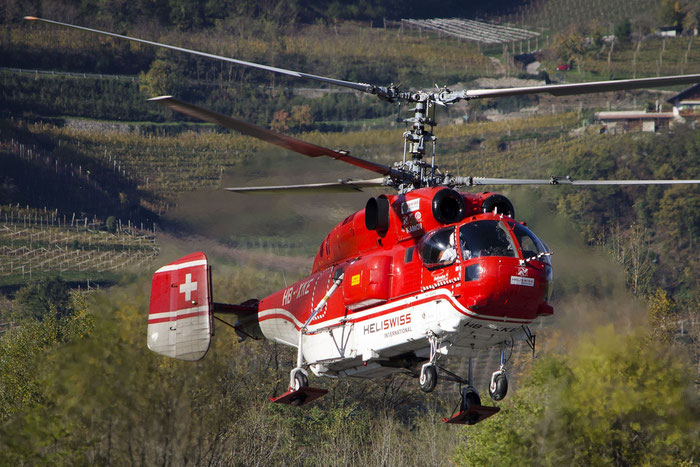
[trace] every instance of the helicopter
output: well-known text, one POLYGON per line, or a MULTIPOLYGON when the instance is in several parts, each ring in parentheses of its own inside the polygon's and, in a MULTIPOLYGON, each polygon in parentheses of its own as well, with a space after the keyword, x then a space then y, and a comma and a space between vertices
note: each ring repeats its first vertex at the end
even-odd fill
POLYGON ((515 209, 509 198, 494 192, 471 193, 458 191, 460 187, 524 185, 614 185, 699 184, 700 180, 578 180, 566 175, 539 179, 516 179, 454 176, 436 166, 437 139, 433 132, 436 108, 474 99, 546 93, 560 96, 700 82, 700 74, 539 86, 454 91, 446 87, 428 91, 353 82, 279 68, 36 17, 24 17, 31 20, 118 38, 371 94, 388 103, 412 105, 413 116, 404 119, 403 159, 389 166, 351 155, 348 151, 326 148, 166 96, 149 99, 183 114, 228 128, 311 158, 327 157, 373 172, 377 177, 369 179, 340 179, 331 183, 224 188, 235 193, 318 193, 362 191, 365 187, 391 189, 395 192, 370 198, 363 209, 350 214, 330 231, 320 245, 309 276, 266 297, 233 304, 214 302, 209 261, 204 252, 192 253, 160 268, 153 274, 147 333, 147 347, 158 354, 191 362, 204 358, 210 346, 215 320, 233 327, 240 340, 265 338, 297 349, 296 366, 290 370, 288 390, 270 401, 302 407, 328 392, 309 385, 309 372, 319 377, 377 378, 400 372, 416 377, 421 391, 432 392, 440 380, 459 383, 459 409, 445 423, 475 424, 499 412, 499 407, 483 405, 473 382, 474 359, 482 350, 500 348, 500 364, 490 376, 489 397, 500 402, 508 393, 507 364, 516 341, 525 341, 534 352, 536 339, 529 326, 554 312, 550 302, 553 277, 550 247, 524 223, 515 220, 515 209), (453 357, 469 358, 468 374, 462 377, 447 368, 453 357), (235 325, 223 319, 221 315, 234 315, 235 325))

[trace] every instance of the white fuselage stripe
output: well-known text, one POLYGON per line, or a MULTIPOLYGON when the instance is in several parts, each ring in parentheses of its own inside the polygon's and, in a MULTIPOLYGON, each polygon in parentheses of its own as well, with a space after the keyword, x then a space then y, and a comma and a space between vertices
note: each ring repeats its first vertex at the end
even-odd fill
POLYGON ((210 308, 206 305, 202 305, 204 306, 199 306, 190 308, 171 311, 156 313, 151 313, 148 315, 148 319, 151 320, 169 318, 175 318, 179 315, 201 312, 206 312, 210 308))
POLYGON ((197 266, 202 266, 207 264, 207 259, 200 259, 202 260, 197 260, 179 264, 172 264, 164 266, 157 270, 155 273, 159 273, 163 272, 174 271, 197 266))
MULTIPOLYGON (((393 302, 383 304, 360 312, 354 313, 350 316, 346 317, 345 316, 324 321, 307 326, 309 331, 339 324, 348 320, 356 321, 368 316, 390 309, 403 306, 411 306, 411 303, 435 296, 446 296, 455 309, 473 319, 479 319, 491 322, 501 322, 515 324, 526 324, 532 322, 532 319, 524 319, 512 318, 502 319, 498 317, 486 315, 480 315, 469 310, 456 301, 451 291, 444 289, 435 289, 428 292, 404 299, 393 302)), ((303 325, 293 314, 286 310, 281 308, 274 308, 259 312, 259 320, 269 315, 281 314, 287 317, 299 328, 303 325)))

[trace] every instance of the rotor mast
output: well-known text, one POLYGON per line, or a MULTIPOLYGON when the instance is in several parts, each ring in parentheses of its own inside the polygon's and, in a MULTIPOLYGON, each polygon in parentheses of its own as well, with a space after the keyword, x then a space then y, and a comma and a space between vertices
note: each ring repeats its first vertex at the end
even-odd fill
POLYGON ((402 161, 395 164, 398 169, 413 175, 413 181, 397 180, 396 187, 400 192, 406 192, 418 188, 440 185, 445 181, 446 175, 439 174, 435 162, 437 147, 437 139, 432 130, 437 124, 435 117, 436 107, 439 105, 445 107, 465 98, 459 93, 453 93, 447 88, 440 89, 436 87, 438 92, 428 92, 422 91, 401 93, 397 93, 395 100, 401 100, 415 105, 409 111, 413 112, 413 117, 396 119, 406 124, 406 129, 403 134, 404 142, 404 152, 402 161), (431 162, 423 160, 430 149, 431 162))

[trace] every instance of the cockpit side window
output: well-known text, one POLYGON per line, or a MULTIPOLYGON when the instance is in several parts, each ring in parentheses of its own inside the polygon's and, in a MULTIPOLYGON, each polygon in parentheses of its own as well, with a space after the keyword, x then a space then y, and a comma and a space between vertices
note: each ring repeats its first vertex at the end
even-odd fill
MULTIPOLYGON (((526 227, 520 224, 513 224, 513 231, 522 251, 523 259, 526 259, 535 257, 540 253, 544 253, 549 251, 548 247, 530 230, 526 227)), ((545 256, 541 259, 548 263, 548 257, 545 256)))
POLYGON ((455 245, 455 231, 454 227, 449 227, 426 234, 421 241, 418 248, 419 256, 428 268, 445 266, 454 263, 457 257, 457 253, 455 245))
POLYGON ((495 256, 516 257, 516 248, 511 236, 506 227, 501 221, 493 220, 483 220, 467 223, 460 227, 460 244, 462 251, 463 258, 466 260, 479 257, 488 256, 495 256))

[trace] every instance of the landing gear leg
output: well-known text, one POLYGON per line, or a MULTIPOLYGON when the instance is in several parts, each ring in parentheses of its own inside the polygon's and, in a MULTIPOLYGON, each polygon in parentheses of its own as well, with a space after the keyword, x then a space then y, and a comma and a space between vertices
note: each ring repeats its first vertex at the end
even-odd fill
POLYGON ((508 389, 508 380, 507 380, 505 364, 505 353, 506 346, 505 342, 501 344, 500 357, 500 366, 498 370, 492 374, 489 389, 489 396, 495 401, 500 401, 506 396, 508 389))
POLYGON ((430 345, 430 352, 429 361, 422 366, 419 378, 420 389, 425 392, 432 392, 436 386, 438 378, 438 367, 436 363, 437 359, 437 349, 441 340, 434 333, 430 332, 428 338, 430 345))
POLYGON ((298 406, 303 405, 322 396, 328 392, 326 389, 312 388, 308 387, 308 374, 303 367, 303 343, 307 328, 310 323, 320 310, 324 308, 328 300, 342 282, 344 274, 342 269, 337 269, 334 274, 334 283, 312 312, 304 324, 299 330, 297 353, 297 362, 296 366, 290 373, 290 377, 289 390, 281 396, 271 398, 271 402, 283 403, 298 406))

